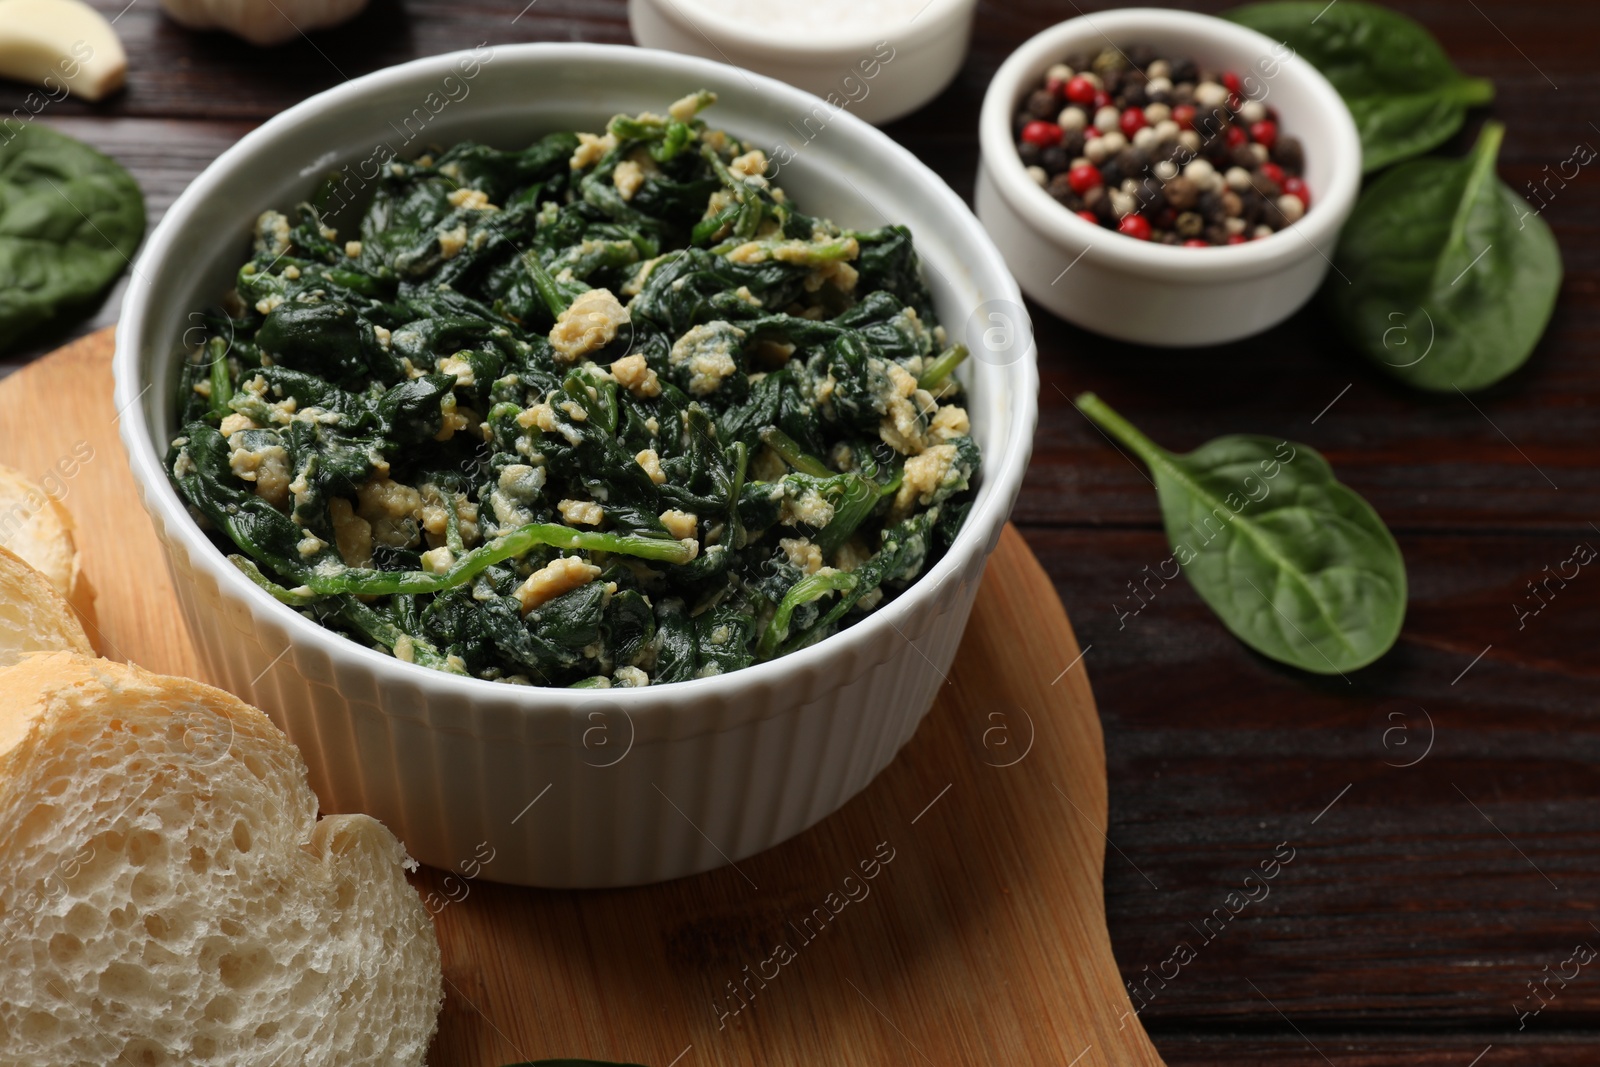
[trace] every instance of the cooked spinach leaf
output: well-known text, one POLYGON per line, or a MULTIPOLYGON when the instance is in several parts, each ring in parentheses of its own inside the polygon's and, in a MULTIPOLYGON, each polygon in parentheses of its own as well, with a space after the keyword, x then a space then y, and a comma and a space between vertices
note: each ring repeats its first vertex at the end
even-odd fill
POLYGON ((1139 456, 1154 474, 1166 530, 1176 560, 1200 596, 1239 639, 1269 658, 1315 673, 1335 674, 1366 666, 1388 651, 1398 636, 1406 606, 1406 575, 1398 545, 1377 514, 1362 498, 1337 481, 1328 463, 1307 445, 1248 435, 1224 435, 1183 456, 1163 450, 1093 394, 1082 394, 1074 403, 1096 424, 1139 456))
POLYGON ((1430 150, 1448 139, 1462 125, 1467 107, 1489 103, 1495 93, 1490 80, 1462 76, 1430 33, 1411 18, 1377 5, 1353 0, 1328 5, 1322 0, 1274 0, 1233 9, 1224 16, 1285 44, 1318 69, 1342 95, 1354 118, 1361 137, 1364 170, 1370 172, 1430 150))
POLYGON ((135 181, 118 163, 85 145, 36 122, 0 121, 0 354, 32 333, 82 309, 127 268, 145 230, 143 197, 135 181))
POLYGON ((1494 171, 1504 127, 1487 122, 1471 155, 1459 160, 1431 158, 1409 162, 1380 177, 1363 193, 1343 231, 1325 296, 1352 342, 1385 371, 1414 387, 1437 391, 1481 389, 1506 377, 1527 360, 1551 317, 1562 278, 1561 255, 1549 227, 1494 171))
POLYGON ((657 684, 729 672, 815 642, 854 622, 903 589, 949 544, 969 508, 980 461, 953 373, 966 354, 935 321, 908 230, 847 231, 802 213, 765 176, 765 156, 695 117, 711 96, 694 93, 662 116, 615 117, 604 134, 553 134, 520 151, 465 144, 387 169, 352 241, 341 241, 325 210, 339 198, 326 189, 290 214, 265 212, 228 308, 202 316, 208 335, 183 366, 180 428, 168 454, 174 485, 229 559, 274 598, 349 637, 426 667, 511 683, 597 687, 657 684))

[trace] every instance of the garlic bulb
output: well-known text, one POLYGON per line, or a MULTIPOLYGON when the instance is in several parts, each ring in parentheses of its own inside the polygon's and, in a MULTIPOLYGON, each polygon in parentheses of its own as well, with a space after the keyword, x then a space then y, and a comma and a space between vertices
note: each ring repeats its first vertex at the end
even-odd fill
POLYGON ((170 16, 187 27, 199 30, 220 29, 234 34, 259 47, 283 44, 301 35, 340 24, 356 16, 366 7, 367 0, 161 0, 162 5, 170 16))
POLYGON ((106 18, 80 0, 0 0, 0 76, 41 85, 52 100, 62 98, 58 94, 71 94, 94 102, 123 87, 127 58, 119 40, 106 18))

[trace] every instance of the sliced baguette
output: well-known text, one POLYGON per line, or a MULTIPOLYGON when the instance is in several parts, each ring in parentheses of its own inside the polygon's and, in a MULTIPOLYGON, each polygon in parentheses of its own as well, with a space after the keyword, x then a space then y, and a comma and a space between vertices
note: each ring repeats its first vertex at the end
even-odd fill
POLYGON ((402 872, 412 861, 382 824, 359 814, 318 817, 299 752, 262 713, 218 689, 68 652, 33 655, 0 675, 0 1064, 280 1067, 401 1067, 423 1063, 441 1002, 440 952, 429 915, 402 872))
POLYGON ((0 464, 0 548, 8 549, 42 574, 53 587, 87 618, 93 618, 93 593, 84 576, 74 533, 75 527, 71 514, 60 501, 17 471, 0 464))
POLYGON ((0 667, 10 666, 30 652, 65 650, 93 656, 94 652, 82 625, 69 604, 44 577, 10 551, 0 547, 0 667))

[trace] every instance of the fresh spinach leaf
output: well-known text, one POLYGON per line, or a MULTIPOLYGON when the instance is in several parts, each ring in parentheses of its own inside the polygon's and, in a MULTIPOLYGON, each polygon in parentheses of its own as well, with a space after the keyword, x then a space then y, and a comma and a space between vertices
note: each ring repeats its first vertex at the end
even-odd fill
POLYGON ((1526 361, 1548 323, 1563 276, 1560 252, 1547 224, 1494 173, 1503 126, 1487 123, 1474 150, 1465 160, 1427 159, 1408 162, 1378 179, 1361 196, 1342 234, 1325 294, 1351 340, 1386 372, 1417 388, 1439 391, 1481 389, 1509 375, 1526 361))
POLYGON ((131 176, 116 162, 80 142, 35 123, 0 122, 0 353, 7 350, 31 333, 81 309, 125 270, 144 232, 145 216, 142 194, 131 176))
POLYGON ((1164 523, 1175 559, 1201 597, 1240 640, 1269 658, 1315 673, 1341 674, 1370 664, 1394 645, 1406 606, 1406 575, 1398 545, 1377 514, 1362 498, 1337 481, 1328 463, 1308 446, 1254 435, 1224 435, 1183 456, 1163 450, 1093 394, 1082 394, 1075 402, 1082 412, 1144 461, 1155 477, 1164 523))
POLYGON ((1495 93, 1491 81, 1461 75, 1429 32, 1410 18, 1377 5, 1350 0, 1330 5, 1320 0, 1277 0, 1238 7, 1224 16, 1286 44, 1325 75, 1343 97, 1356 122, 1362 142, 1364 171, 1370 172, 1430 150, 1448 139, 1462 124, 1467 107, 1489 103, 1495 93))

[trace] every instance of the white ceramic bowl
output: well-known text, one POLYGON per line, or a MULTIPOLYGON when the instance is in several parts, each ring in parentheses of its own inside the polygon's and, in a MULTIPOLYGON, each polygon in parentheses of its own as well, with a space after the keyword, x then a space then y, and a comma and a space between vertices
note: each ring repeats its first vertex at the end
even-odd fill
POLYGON ((1282 45, 1252 30, 1224 20, 1176 10, 1145 8, 1099 12, 1055 25, 1025 42, 1000 68, 987 91, 980 118, 981 161, 976 194, 977 214, 1003 251, 1023 290, 1047 309, 1083 327, 1114 338, 1153 345, 1190 346, 1222 343, 1259 333, 1289 316, 1311 297, 1330 268, 1338 234, 1353 205, 1361 180, 1361 148, 1353 118, 1336 91, 1319 72, 1282 45), (1303 140, 1312 205, 1300 221, 1267 238, 1239 245, 1194 249, 1141 242, 1087 222, 1062 206, 1027 175, 1012 140, 1011 118, 1050 66, 1072 52, 1099 52, 1109 42, 1121 47, 1146 43, 1164 54, 1190 57, 1209 69, 1235 71, 1245 78, 1246 95, 1278 108, 1282 130, 1303 140))
MULTIPOLYGON (((162 467, 173 426, 174 388, 191 312, 214 303, 231 285, 257 213, 296 204, 326 172, 350 163, 359 175, 385 142, 397 150, 407 116, 430 115, 412 147, 474 138, 512 148, 554 129, 599 129, 611 114, 657 108, 701 86, 722 94, 710 120, 760 145, 784 136, 786 118, 812 107, 815 99, 786 85, 699 59, 624 47, 536 44, 429 58, 366 76, 312 98, 247 135, 191 184, 156 228, 136 266, 117 332, 116 403, 132 469, 161 541, 208 680, 264 708, 302 749, 324 812, 366 811, 380 818, 426 863, 500 881, 557 887, 639 884, 706 870, 762 850, 817 822, 862 789, 912 735, 952 662, 988 554, 997 541, 1028 463, 1039 383, 1031 350, 983 351, 964 368, 971 418, 984 458, 981 487, 955 545, 913 587, 859 624, 794 655, 722 676, 651 688, 585 692, 507 686, 420 669, 336 635, 276 602, 232 567, 191 520, 162 467)), ((780 183, 808 209, 854 227, 904 221, 915 233, 938 309, 952 332, 1022 309, 1015 284, 975 217, 939 178, 874 128, 845 114, 780 173, 780 183)))
MULTIPOLYGON (((967 52, 976 0, 930 0, 919 10, 913 4, 904 25, 892 24, 877 30, 837 24, 817 33, 796 32, 789 23, 775 25, 769 18, 738 17, 696 0, 629 0, 629 18, 635 40, 641 45, 714 59, 761 72, 815 94, 830 107, 798 118, 794 128, 802 136, 825 127, 835 109, 843 108, 872 123, 885 123, 915 110, 939 94, 958 73, 967 52)), ((747 0, 750 8, 768 6, 790 20, 805 4, 776 3, 772 0, 747 0)))

